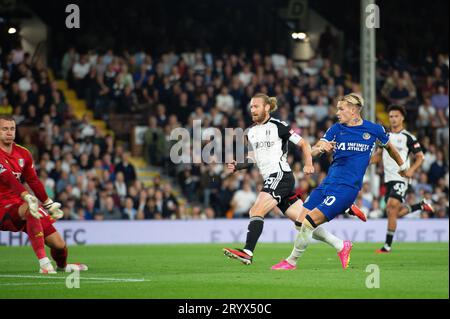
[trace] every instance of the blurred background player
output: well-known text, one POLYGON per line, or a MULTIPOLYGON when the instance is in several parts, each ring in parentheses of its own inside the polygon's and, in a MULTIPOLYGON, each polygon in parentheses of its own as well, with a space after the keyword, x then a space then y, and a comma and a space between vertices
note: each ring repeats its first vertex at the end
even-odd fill
MULTIPOLYGON (((398 163, 402 176, 408 168, 408 163, 403 161, 395 146, 389 140, 389 136, 381 125, 362 119, 361 110, 364 104, 363 97, 353 93, 339 99, 337 106, 337 115, 339 122, 330 127, 321 140, 313 147, 312 155, 334 150, 333 161, 326 177, 322 182, 311 194, 304 204, 300 214, 301 228, 296 238, 293 251, 288 258, 273 266, 272 270, 294 270, 298 260, 307 248, 315 230, 323 223, 330 221, 340 214, 354 202, 361 188, 364 175, 370 161, 371 155, 377 141, 386 148, 390 156, 398 163)), ((343 241, 339 256, 344 270, 348 267, 352 245, 350 241, 343 241)))
POLYGON ((87 266, 80 264, 67 264, 68 251, 65 242, 52 224, 64 215, 60 209, 61 204, 54 202, 47 196, 46 192, 35 171, 31 153, 26 149, 14 143, 16 132, 16 124, 12 117, 0 115, 0 230, 16 232, 22 231, 27 233, 32 247, 39 261, 40 273, 51 274, 57 273, 46 254, 45 245, 51 248, 51 255, 57 265, 57 269, 64 271, 69 269, 87 270, 87 266), (27 183, 36 196, 30 194, 21 182, 21 180, 27 183), (38 200, 42 202, 43 206, 39 205, 38 200))
MULTIPOLYGON (((384 181, 387 191, 385 196, 387 204, 386 209, 388 220, 387 232, 385 244, 382 248, 377 250, 378 253, 390 253, 393 239, 397 226, 397 219, 417 210, 423 210, 431 213, 434 212, 433 208, 430 203, 424 199, 419 203, 412 205, 403 205, 408 190, 410 186, 410 180, 421 166, 424 160, 424 154, 422 151, 421 146, 416 137, 406 130, 403 125, 406 115, 404 107, 397 105, 391 105, 388 109, 390 128, 390 141, 397 149, 403 161, 410 163, 409 155, 413 154, 414 158, 414 162, 402 177, 398 172, 399 168, 397 163, 390 157, 386 149, 382 149, 382 158, 384 169, 384 181)), ((381 158, 381 152, 377 152, 372 161, 377 163, 381 158)))
MULTIPOLYGON (((249 213, 250 217, 246 243, 244 249, 223 248, 224 254, 229 257, 237 259, 247 265, 252 263, 254 249, 263 230, 264 218, 270 211, 276 207, 289 218, 296 223, 297 227, 302 226, 297 221, 298 214, 301 209, 303 202, 294 191, 294 179, 292 171, 287 161, 288 141, 290 141, 302 149, 305 159, 305 165, 302 171, 307 175, 314 173, 310 146, 308 142, 292 131, 287 124, 271 117, 270 114, 278 108, 276 98, 261 94, 257 94, 250 100, 250 110, 254 124, 248 132, 249 151, 247 163, 238 163, 234 162, 227 165, 228 172, 232 173, 238 170, 250 168, 256 163, 264 179, 264 185, 249 213)), ((324 229, 318 228, 314 234, 314 238, 325 242, 336 248, 342 246, 342 240, 329 233, 324 229)), ((331 145, 323 145, 324 151, 330 151, 331 145)))

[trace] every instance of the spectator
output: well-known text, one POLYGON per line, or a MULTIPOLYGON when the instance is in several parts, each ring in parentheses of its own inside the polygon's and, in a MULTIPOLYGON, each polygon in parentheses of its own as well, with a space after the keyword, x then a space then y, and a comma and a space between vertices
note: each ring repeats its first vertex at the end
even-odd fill
POLYGON ((420 127, 424 135, 431 135, 432 133, 432 129, 436 127, 437 123, 436 122, 436 109, 432 107, 432 104, 430 99, 425 97, 424 102, 424 103, 419 106, 418 116, 417 123, 416 122, 417 127, 420 127))
POLYGON ((148 164, 160 166, 162 163, 162 156, 166 149, 166 142, 163 130, 157 126, 157 118, 153 116, 149 118, 149 126, 144 135, 144 158, 148 164))
POLYGON ((138 211, 138 219, 147 219, 145 220, 154 219, 162 219, 162 215, 156 204, 156 202, 154 198, 150 197, 147 201, 143 210, 138 211))
POLYGON ((225 86, 223 86, 219 95, 217 95, 216 101, 216 105, 219 111, 220 111, 226 114, 230 114, 233 109, 234 105, 234 100, 232 96, 228 93, 228 88, 225 86))
POLYGON ((442 151, 438 150, 437 152, 436 161, 431 165, 430 170, 428 175, 430 183, 435 184, 436 184, 440 177, 444 176, 447 172, 448 171, 448 167, 444 162, 444 155, 442 151))
POLYGON ((0 99, 0 115, 12 115, 13 113, 13 108, 11 104, 9 102, 7 97, 5 95, 4 97, 0 99))
POLYGON ((166 184, 163 189, 163 196, 162 217, 165 218, 172 218, 170 219, 176 218, 176 216, 179 204, 172 192, 171 186, 170 184, 166 184))
POLYGON ((433 190, 432 186, 428 182, 428 177, 426 173, 424 172, 423 171, 420 175, 419 182, 414 186, 417 196, 419 196, 426 192, 432 192, 433 190))
POLYGON ((431 99, 431 103, 436 110, 437 111, 443 111, 449 107, 449 100, 448 93, 446 93, 445 88, 443 85, 439 85, 437 89, 437 91, 435 95, 434 93, 431 99))
POLYGON ((81 217, 84 220, 93 220, 97 212, 97 210, 95 207, 95 199, 89 196, 85 196, 85 207, 81 217))
POLYGON ((118 171, 116 175, 116 180, 114 184, 115 188, 116 191, 119 197, 123 199, 124 198, 127 196, 127 187, 125 181, 124 173, 122 171, 118 171))
POLYGON ((391 104, 406 105, 408 101, 412 98, 411 93, 405 85, 403 81, 401 79, 397 79, 395 87, 392 90, 389 95, 390 101, 391 104))
POLYGON ((124 176, 125 182, 128 186, 129 185, 136 180, 136 172, 134 166, 129 161, 130 154, 126 151, 122 156, 120 161, 116 166, 116 173, 122 172, 124 176))
POLYGON ((320 35, 318 48, 322 58, 328 58, 332 55, 330 54, 335 51, 336 43, 335 37, 332 32, 331 27, 330 25, 327 25, 324 32, 320 35))
POLYGON ((70 47, 66 52, 63 57, 62 62, 62 74, 64 79, 68 79, 69 71, 71 70, 75 63, 79 58, 79 56, 74 47, 70 47))
POLYGON ((364 182, 363 185, 361 192, 362 205, 368 209, 369 210, 373 209, 372 208, 372 204, 374 199, 374 196, 371 191, 371 184, 368 182, 364 182))
POLYGON ((367 217, 370 219, 375 219, 382 218, 384 214, 382 210, 380 208, 379 201, 375 199, 372 202, 371 207, 372 207, 367 217))
POLYGON ((84 90, 85 88, 85 80, 90 70, 90 65, 85 55, 82 55, 79 61, 75 62, 73 66, 72 71, 74 79, 74 85, 78 95, 82 98, 84 98, 85 94, 84 90))
POLYGON ((231 206, 233 207, 234 212, 233 217, 237 218, 248 217, 249 211, 252 206, 256 200, 256 193, 251 190, 249 183, 244 183, 241 190, 238 190, 234 195, 231 202, 231 206))
POLYGON ((123 212, 124 217, 125 215, 125 219, 134 220, 136 219, 137 211, 134 207, 134 205, 133 198, 129 197, 126 197, 123 212))

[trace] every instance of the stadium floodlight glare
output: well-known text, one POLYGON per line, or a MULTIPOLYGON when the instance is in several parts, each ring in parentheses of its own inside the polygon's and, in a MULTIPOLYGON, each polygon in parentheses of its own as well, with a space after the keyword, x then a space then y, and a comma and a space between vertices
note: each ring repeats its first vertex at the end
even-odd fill
POLYGON ((301 40, 301 41, 306 39, 307 38, 307 34, 304 32, 293 32, 291 35, 291 37, 295 40, 301 40))
POLYGON ((307 36, 306 33, 302 32, 299 32, 298 35, 298 39, 302 40, 306 39, 307 36))
POLYGON ((17 29, 13 27, 10 27, 8 30, 8 34, 15 34, 17 31, 17 29))

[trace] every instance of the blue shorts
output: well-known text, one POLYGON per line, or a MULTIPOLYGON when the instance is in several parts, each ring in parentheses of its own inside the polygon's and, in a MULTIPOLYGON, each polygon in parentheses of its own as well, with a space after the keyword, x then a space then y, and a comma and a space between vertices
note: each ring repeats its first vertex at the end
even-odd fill
POLYGON ((345 212, 355 201, 360 190, 346 185, 338 184, 320 184, 310 195, 305 202, 303 206, 310 210, 317 208, 325 215, 328 221, 332 220, 338 215, 345 212))

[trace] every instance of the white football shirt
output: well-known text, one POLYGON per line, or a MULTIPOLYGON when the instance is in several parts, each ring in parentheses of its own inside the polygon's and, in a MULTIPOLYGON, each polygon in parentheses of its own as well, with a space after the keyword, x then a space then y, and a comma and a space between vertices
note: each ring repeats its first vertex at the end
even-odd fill
POLYGON ((288 140, 295 144, 298 144, 302 138, 291 129, 287 123, 271 117, 265 123, 253 125, 248 132, 249 150, 254 152, 255 163, 264 179, 268 178, 272 174, 281 171, 290 173, 291 169, 287 161, 288 149, 288 140))

